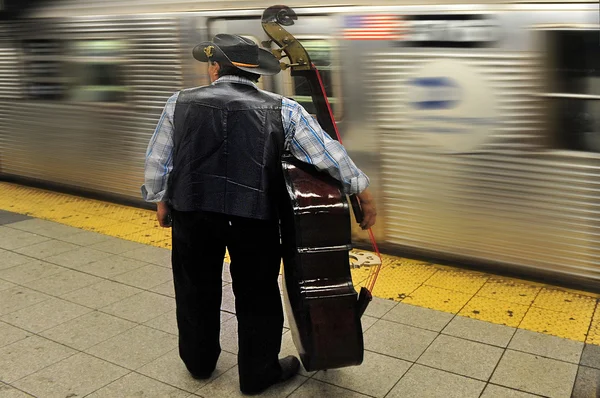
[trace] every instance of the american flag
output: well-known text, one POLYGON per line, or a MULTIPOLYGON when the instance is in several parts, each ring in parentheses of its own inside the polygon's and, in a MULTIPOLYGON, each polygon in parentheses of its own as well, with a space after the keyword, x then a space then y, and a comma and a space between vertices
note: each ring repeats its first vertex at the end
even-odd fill
POLYGON ((385 14, 377 14, 373 15, 358 15, 346 16, 344 25, 343 34, 344 39, 351 40, 401 40, 406 28, 401 17, 397 15, 385 14))

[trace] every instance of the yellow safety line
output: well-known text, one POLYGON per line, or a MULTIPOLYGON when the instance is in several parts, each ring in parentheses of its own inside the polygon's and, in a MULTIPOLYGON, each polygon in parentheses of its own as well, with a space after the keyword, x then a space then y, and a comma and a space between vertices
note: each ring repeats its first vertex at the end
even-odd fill
MULTIPOLYGON (((591 293, 472 271, 387 255, 383 255, 383 265, 373 292, 374 296, 490 322, 552 335, 587 343, 600 345, 600 308, 597 304, 599 296, 591 293)), ((166 248, 171 248, 171 229, 159 228, 154 211, 146 210, 8 183, 0 181, 0 209, 60 223, 78 228, 149 245, 166 248)), ((353 281, 357 288, 364 285, 370 271, 368 264, 352 268, 353 281)))

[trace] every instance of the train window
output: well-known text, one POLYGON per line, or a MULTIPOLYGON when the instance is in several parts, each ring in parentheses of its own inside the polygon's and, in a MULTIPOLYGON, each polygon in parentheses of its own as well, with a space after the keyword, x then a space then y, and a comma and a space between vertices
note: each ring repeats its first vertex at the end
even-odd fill
POLYGON ((124 44, 121 40, 99 39, 97 40, 80 40, 72 43, 70 60, 68 71, 71 82, 69 93, 69 100, 77 102, 124 102, 127 89, 123 81, 122 70, 122 53, 124 49, 124 44))
POLYGON ((547 96, 553 99, 556 110, 556 122, 558 145, 565 149, 594 152, 600 152, 600 50, 600 32, 596 30, 561 30, 548 32, 549 37, 551 60, 553 65, 552 92, 547 96))
POLYGON ((39 38, 23 40, 23 46, 24 64, 26 75, 26 83, 27 97, 31 99, 52 100, 63 98, 66 90, 66 80, 62 73, 63 67, 62 61, 60 58, 63 48, 62 42, 55 39, 39 38))
MULTIPOLYGON (((335 58, 335 46, 332 41, 323 39, 300 39, 303 46, 307 51, 313 63, 317 68, 323 82, 327 96, 335 116, 339 121, 341 112, 341 107, 339 101, 339 96, 336 92, 339 87, 336 83, 335 58)), ((301 77, 294 77, 289 80, 287 94, 302 105, 310 114, 315 114, 316 110, 312 102, 310 88, 306 80, 301 77)))

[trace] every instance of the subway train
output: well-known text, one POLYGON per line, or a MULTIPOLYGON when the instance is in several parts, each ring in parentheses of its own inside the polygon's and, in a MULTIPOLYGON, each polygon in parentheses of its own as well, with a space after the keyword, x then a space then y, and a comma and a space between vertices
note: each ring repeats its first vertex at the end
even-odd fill
MULTIPOLYGON (((295 0, 287 4, 299 15, 294 25, 285 28, 301 41, 322 74, 345 147, 357 165, 369 175, 378 206, 378 222, 373 231, 383 251, 463 264, 482 270, 493 270, 598 288, 600 279, 600 56, 599 6, 597 2, 478 2, 452 3, 436 1, 350 2, 339 4, 295 0)), ((42 184, 142 203, 140 191, 146 149, 167 98, 181 88, 208 84, 206 65, 193 60, 191 50, 196 43, 223 32, 241 34, 269 47, 260 22, 262 12, 272 3, 245 1, 60 0, 38 4, 15 19, 0 21, 0 178, 42 184)), ((260 87, 292 97, 313 111, 307 86, 287 71, 259 80, 260 87)), ((368 246, 368 236, 355 225, 352 239, 358 247, 368 246)))

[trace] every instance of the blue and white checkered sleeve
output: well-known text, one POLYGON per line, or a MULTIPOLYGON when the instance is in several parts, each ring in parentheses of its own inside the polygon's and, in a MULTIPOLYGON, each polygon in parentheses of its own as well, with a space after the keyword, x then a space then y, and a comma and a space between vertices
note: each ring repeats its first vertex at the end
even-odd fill
POLYGON ((179 92, 168 99, 154 133, 149 143, 146 154, 144 180, 144 184, 141 188, 143 199, 148 202, 159 202, 164 201, 167 189, 168 178, 173 166, 173 120, 175 107, 179 92))
POLYGON ((368 187, 370 180, 354 163, 347 153, 345 149, 338 141, 333 139, 325 132, 314 118, 297 102, 284 97, 282 101, 282 116, 286 141, 286 148, 291 152, 293 156, 302 161, 313 165, 319 170, 328 172, 331 176, 342 182, 345 194, 358 194, 368 187))

